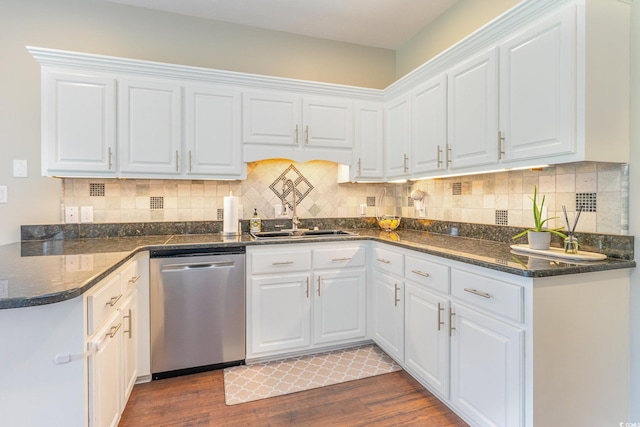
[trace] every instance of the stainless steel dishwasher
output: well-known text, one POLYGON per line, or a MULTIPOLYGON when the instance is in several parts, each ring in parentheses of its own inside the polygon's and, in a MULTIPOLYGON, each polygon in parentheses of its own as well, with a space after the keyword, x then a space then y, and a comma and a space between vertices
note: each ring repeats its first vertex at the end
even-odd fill
POLYGON ((245 247, 221 247, 206 251, 198 250, 153 250, 150 254, 150 304, 151 364, 152 380, 231 366, 244 363, 245 355, 245 247))

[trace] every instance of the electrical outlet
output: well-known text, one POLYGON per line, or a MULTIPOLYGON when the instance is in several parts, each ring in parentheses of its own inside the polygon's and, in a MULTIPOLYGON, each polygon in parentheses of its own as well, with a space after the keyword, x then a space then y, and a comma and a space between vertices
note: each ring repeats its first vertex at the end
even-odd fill
POLYGON ((366 214, 367 204, 360 204, 359 207, 360 216, 366 216, 366 214))
POLYGON ((79 222, 78 211, 78 207, 65 207, 65 223, 77 223, 79 222))
POLYGON ((27 177, 28 175, 27 160, 13 160, 13 177, 27 177))
POLYGON ((85 223, 92 223, 93 221, 93 207, 91 206, 84 206, 80 208, 80 222, 85 223))
POLYGON ((284 209, 282 204, 275 204, 274 207, 275 214, 275 218, 288 218, 288 213, 285 204, 284 209))
POLYGON ((8 203, 8 191, 7 186, 0 186, 0 203, 8 203))

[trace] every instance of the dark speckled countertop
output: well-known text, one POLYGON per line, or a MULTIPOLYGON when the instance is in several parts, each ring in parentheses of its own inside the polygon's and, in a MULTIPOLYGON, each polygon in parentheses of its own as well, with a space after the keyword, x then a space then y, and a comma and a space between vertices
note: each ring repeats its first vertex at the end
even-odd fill
POLYGON ((381 232, 377 229, 352 229, 356 236, 336 236, 300 240, 296 239, 254 241, 247 233, 235 238, 223 238, 220 233, 74 239, 70 240, 34 240, 0 246, 0 309, 7 309, 48 304, 67 300, 81 295, 141 250, 185 248, 209 248, 213 246, 279 244, 298 242, 362 240, 375 240, 445 258, 526 277, 541 277, 636 267, 635 261, 610 257, 603 261, 577 263, 546 259, 513 253, 509 244, 499 242, 412 230, 402 230, 392 233, 381 232))

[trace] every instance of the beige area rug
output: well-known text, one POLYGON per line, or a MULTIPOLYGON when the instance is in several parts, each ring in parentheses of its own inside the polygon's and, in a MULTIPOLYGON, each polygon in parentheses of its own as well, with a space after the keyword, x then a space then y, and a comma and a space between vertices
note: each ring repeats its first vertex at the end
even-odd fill
POLYGON ((369 377, 401 370, 400 366, 375 345, 366 345, 351 348, 275 361, 228 368, 224 370, 225 401, 228 406, 321 387, 369 377))

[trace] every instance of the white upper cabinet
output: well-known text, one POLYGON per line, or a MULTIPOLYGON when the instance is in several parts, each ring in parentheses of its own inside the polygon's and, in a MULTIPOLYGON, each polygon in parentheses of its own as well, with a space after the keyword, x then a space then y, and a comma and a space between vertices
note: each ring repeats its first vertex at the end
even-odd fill
POLYGON ((111 176, 116 171, 115 158, 115 78, 78 73, 43 70, 42 77, 42 175, 58 175, 67 172, 86 174, 93 172, 111 176))
POLYGON ((353 139, 353 107, 351 102, 332 98, 309 98, 283 92, 243 93, 243 136, 245 161, 255 161, 264 159, 281 157, 299 161, 316 160, 328 160, 347 164, 351 162, 353 139))
POLYGON ((502 141, 502 160, 506 162, 524 159, 546 157, 552 155, 573 153, 576 149, 576 57, 575 8, 571 7, 520 34, 500 44, 500 126, 502 141))
POLYGON ((154 173, 168 175, 180 173, 180 162, 182 142, 182 89, 180 85, 170 82, 164 82, 148 80, 134 80, 124 79, 119 82, 118 116, 119 128, 119 150, 120 170, 125 173, 154 173))
POLYGON ((497 49, 494 48, 459 64, 448 71, 449 90, 448 95, 448 136, 447 157, 448 166, 453 169, 482 165, 496 164, 498 160, 498 98, 497 49))
POLYGON ((410 172, 409 161, 411 137, 411 98, 408 96, 402 96, 387 103, 386 111, 385 146, 385 178, 390 179, 405 178, 409 176, 410 172))
POLYGON ((350 178, 354 180, 382 179, 384 175, 384 115, 382 103, 358 103, 355 109, 355 135, 354 160, 350 178))
POLYGON ((227 175, 231 177, 240 176, 243 172, 241 142, 241 93, 227 91, 216 88, 187 86, 186 91, 185 120, 185 131, 186 165, 185 170, 188 175, 215 175, 222 176, 227 175))
POLYGON ((445 73, 424 83, 414 90, 412 96, 412 140, 411 171, 413 175, 446 169, 445 154, 447 140, 447 77, 445 73))

